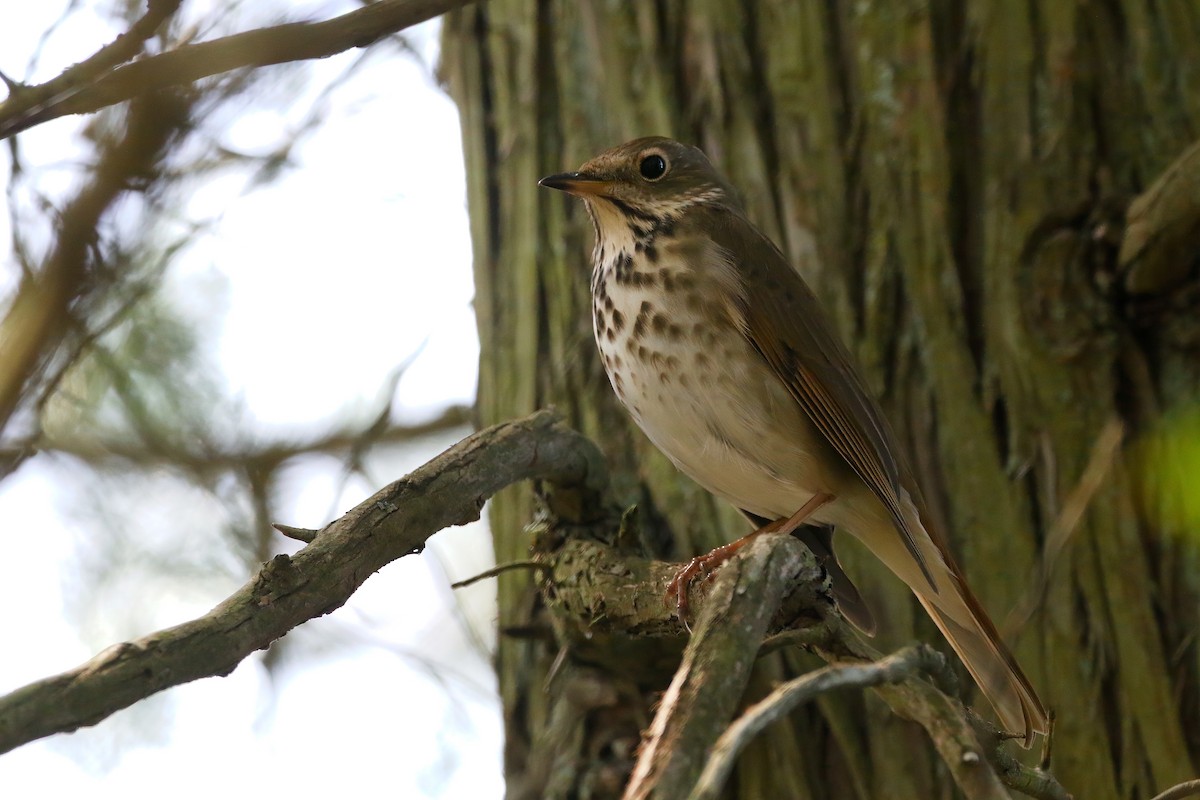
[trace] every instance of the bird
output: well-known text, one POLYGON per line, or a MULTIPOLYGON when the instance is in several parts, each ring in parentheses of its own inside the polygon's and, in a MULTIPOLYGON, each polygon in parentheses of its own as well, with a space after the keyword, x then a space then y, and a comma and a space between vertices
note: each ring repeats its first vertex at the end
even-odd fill
POLYGON ((1050 726, 1047 711, 957 566, 941 533, 933 526, 914 477, 881 410, 812 290, 776 245, 751 222, 734 189, 699 148, 662 137, 646 137, 605 150, 573 171, 546 176, 538 184, 582 198, 595 230, 591 282, 593 335, 614 393, 646 436, 681 470, 709 492, 733 504, 757 527, 754 532, 684 567, 672 587, 681 601, 696 570, 711 570, 749 538, 764 533, 796 533, 825 562, 837 606, 849 621, 871 634, 875 624, 853 584, 837 564, 831 530, 851 533, 910 587, 995 710, 1003 727, 1029 745, 1050 726))

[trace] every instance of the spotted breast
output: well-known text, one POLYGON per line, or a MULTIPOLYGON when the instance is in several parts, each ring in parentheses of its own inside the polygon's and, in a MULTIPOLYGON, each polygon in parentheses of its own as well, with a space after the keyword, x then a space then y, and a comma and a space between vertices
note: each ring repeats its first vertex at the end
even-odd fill
MULTIPOLYGON (((784 439, 772 434, 782 425, 794 430, 812 427, 783 385, 774 379, 738 328, 744 322, 738 309, 742 291, 728 257, 706 237, 695 235, 688 220, 637 217, 615 224, 598 224, 592 281, 594 335, 614 391, 644 432, 679 468, 711 492, 756 515, 773 520, 780 515, 778 496, 804 499, 822 489, 808 480, 822 476, 822 462, 794 438, 784 439)), ((598 214, 614 212, 598 207, 598 214)))

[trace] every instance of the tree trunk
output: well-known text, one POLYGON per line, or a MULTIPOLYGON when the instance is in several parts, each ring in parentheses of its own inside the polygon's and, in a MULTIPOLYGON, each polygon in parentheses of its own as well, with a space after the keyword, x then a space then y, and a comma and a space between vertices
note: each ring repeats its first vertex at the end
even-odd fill
MULTIPOLYGON (((481 346, 479 410, 485 425, 553 404, 606 450, 624 500, 669 539, 661 551, 682 558, 744 533, 745 523, 682 476, 638 432, 612 396, 592 342, 588 289, 592 230, 579 203, 536 187, 539 176, 573 168, 601 149, 641 135, 664 134, 700 145, 744 196, 751 218, 780 245, 823 298, 912 455, 927 499, 951 536, 960 562, 1057 720, 1052 769, 1077 798, 1147 798, 1200 770, 1200 563, 1195 517, 1159 513, 1180 503, 1169 489, 1195 484, 1155 448, 1196 398, 1199 377, 1194 202, 1182 200, 1184 220, 1164 258, 1162 235, 1136 254, 1124 230, 1126 207, 1186 151, 1200 121, 1200 5, 1191 2, 997 3, 952 0, 876 4, 716 0, 634 3, 492 0, 447 17, 443 70, 463 114, 481 346)), ((534 635, 539 616, 528 577, 509 572, 499 588, 502 635, 497 666, 506 715, 509 797, 606 797, 617 793, 657 685, 588 673, 623 690, 589 702, 545 682, 556 648, 534 635), (545 764, 547 736, 576 760, 545 764)), ((835 695, 775 726, 741 762, 732 794, 748 798, 942 797, 952 791, 923 737, 870 696, 835 695)), ((945 646, 909 591, 845 536, 839 548, 872 606, 885 644, 921 639, 945 646)), ((490 511, 499 562, 525 558, 528 493, 508 491, 490 511)), ((757 688, 813 665, 791 654, 762 664, 757 688)), ((1195 174, 1184 169, 1185 198, 1194 196, 1195 174)))

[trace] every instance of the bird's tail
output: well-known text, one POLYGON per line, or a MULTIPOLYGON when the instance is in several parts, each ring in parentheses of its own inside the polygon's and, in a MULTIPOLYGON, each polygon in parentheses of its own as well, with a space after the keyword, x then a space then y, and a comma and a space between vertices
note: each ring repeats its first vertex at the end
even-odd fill
POLYGON ((917 597, 966 667, 999 716, 1002 725, 1007 731, 1024 734, 1024 746, 1029 747, 1035 733, 1046 733, 1048 729, 1047 713, 1026 677, 1010 652, 1001 640, 991 621, 966 586, 959 581, 960 592, 944 592, 932 597, 918 590, 917 597))
POLYGON ((1049 722, 1047 712, 986 612, 970 590, 949 553, 930 536, 911 501, 906 496, 904 505, 906 527, 915 535, 936 591, 909 553, 900 548, 884 559, 890 568, 910 586, 998 714, 1002 725, 1007 731, 1023 734, 1025 747, 1030 746, 1034 733, 1047 733, 1049 722))

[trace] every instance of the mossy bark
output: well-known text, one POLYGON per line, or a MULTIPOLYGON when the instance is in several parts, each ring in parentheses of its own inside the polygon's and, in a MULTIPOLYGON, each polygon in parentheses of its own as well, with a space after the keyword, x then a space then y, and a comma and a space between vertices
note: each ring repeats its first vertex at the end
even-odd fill
MULTIPOLYGON (((1200 660, 1196 639, 1200 588, 1195 520, 1156 513, 1171 498, 1144 491, 1140 439, 1196 402, 1200 373, 1195 253, 1180 252, 1176 280, 1132 287, 1119 254, 1126 206, 1189 148, 1200 123, 1200 5, 1194 2, 1010 3, 949 0, 885 3, 706 0, 645 2, 491 0, 447 17, 442 70, 462 112, 482 349, 479 407, 485 425, 552 404, 607 451, 624 502, 637 504, 664 552, 689 555, 744 532, 744 523, 677 473, 634 428, 611 394, 591 341, 588 287, 591 229, 579 204, 536 187, 538 177, 573 167, 603 148, 640 135, 666 134, 701 145, 744 195, 751 216, 790 256, 826 302, 914 458, 927 495, 975 587, 1058 720, 1053 769, 1068 788, 1088 800, 1146 797, 1200 770, 1200 660), (1076 491, 1102 432, 1112 419, 1123 422, 1128 438, 1096 486, 1031 618, 1005 618, 1026 596, 1063 507, 1076 491)), ((945 797, 949 780, 919 736, 871 698, 832 696, 774 729, 743 762, 734 791, 739 797, 945 797)), ((534 793, 529 760, 556 709, 542 685, 555 652, 538 638, 502 637, 497 665, 508 727, 509 794, 534 793)), ((848 541, 840 546, 872 603, 886 644, 915 638, 940 642, 908 591, 848 541)), ((528 492, 510 491, 493 503, 491 515, 499 561, 525 557, 528 492)), ((511 572, 500 582, 501 625, 524 630, 537 618, 528 578, 511 572)), ((795 656, 762 664, 758 686, 812 665, 795 656)))

